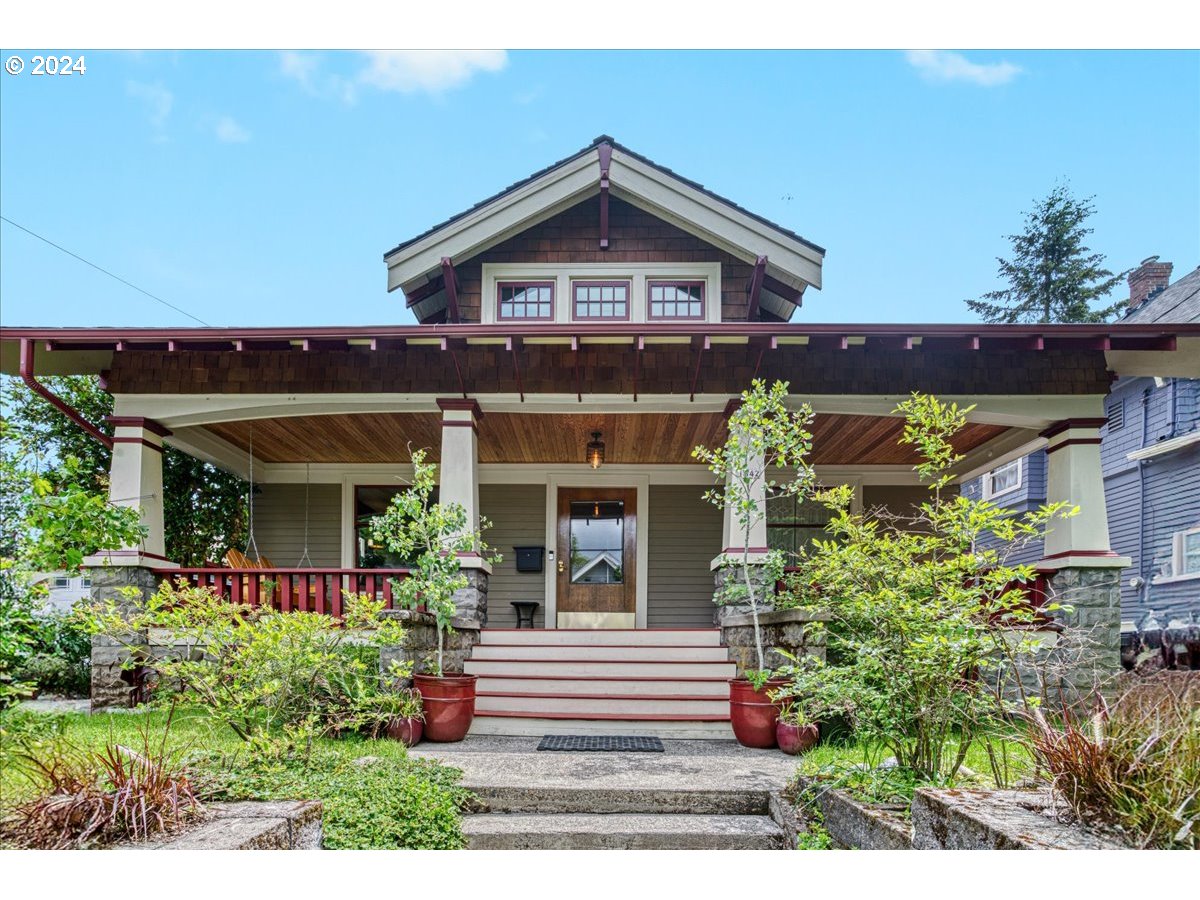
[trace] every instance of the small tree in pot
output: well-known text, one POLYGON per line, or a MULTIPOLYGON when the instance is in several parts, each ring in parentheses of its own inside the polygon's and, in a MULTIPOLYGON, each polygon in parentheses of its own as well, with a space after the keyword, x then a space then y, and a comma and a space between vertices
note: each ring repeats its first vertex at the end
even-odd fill
MULTIPOLYGON (((371 520, 372 536, 388 550, 408 561, 410 576, 393 582, 393 598, 405 608, 415 609, 420 605, 436 618, 437 652, 431 658, 431 673, 413 675, 425 706, 425 739, 444 742, 462 740, 469 728, 474 715, 475 676, 445 673, 445 640, 456 614, 455 593, 470 583, 460 567, 460 554, 489 552, 480 533, 490 525, 483 517, 474 529, 461 504, 430 503, 436 480, 436 465, 426 463, 424 449, 412 453, 413 479, 408 489, 394 496, 386 511, 371 520)), ((488 558, 493 563, 500 561, 499 555, 488 558)))
POLYGON ((705 464, 723 486, 706 491, 705 499, 729 512, 740 537, 738 552, 724 561, 725 576, 713 599, 718 605, 748 607, 752 619, 757 667, 731 682, 731 718, 736 737, 746 746, 774 747, 778 706, 765 695, 770 677, 759 616, 768 606, 775 582, 782 577, 786 561, 782 551, 753 547, 753 537, 765 522, 767 499, 778 496, 805 496, 812 491, 813 473, 806 460, 813 437, 807 429, 814 415, 807 403, 790 410, 787 405, 788 383, 780 381, 768 388, 764 381, 756 378, 729 419, 729 434, 723 446, 713 449, 698 445, 691 454, 705 464))

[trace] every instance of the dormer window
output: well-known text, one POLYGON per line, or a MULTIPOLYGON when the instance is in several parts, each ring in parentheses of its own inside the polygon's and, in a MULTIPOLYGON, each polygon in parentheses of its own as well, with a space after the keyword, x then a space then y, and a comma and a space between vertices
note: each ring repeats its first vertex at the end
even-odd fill
POLYGON ((577 320, 629 320, 630 298, 630 281, 574 281, 572 285, 573 300, 572 307, 572 319, 577 320))
POLYGON ((705 319, 704 294, 704 281, 647 281, 648 301, 648 320, 694 320, 701 321, 705 319))
POLYGON ((555 285, 554 281, 520 282, 503 281, 497 283, 497 321, 527 320, 554 321, 554 289, 555 285))

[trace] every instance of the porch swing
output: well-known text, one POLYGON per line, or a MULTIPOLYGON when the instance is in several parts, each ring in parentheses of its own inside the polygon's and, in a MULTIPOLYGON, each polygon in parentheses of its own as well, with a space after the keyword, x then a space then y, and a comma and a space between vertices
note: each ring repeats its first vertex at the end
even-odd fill
POLYGON ((247 498, 248 520, 248 535, 245 553, 231 547, 225 555, 223 561, 227 567, 237 569, 268 569, 275 568, 273 563, 260 552, 256 542, 254 520, 254 494, 255 490, 254 475, 253 429, 251 425, 248 442, 248 485, 247 498), (252 550, 255 558, 249 558, 252 550))

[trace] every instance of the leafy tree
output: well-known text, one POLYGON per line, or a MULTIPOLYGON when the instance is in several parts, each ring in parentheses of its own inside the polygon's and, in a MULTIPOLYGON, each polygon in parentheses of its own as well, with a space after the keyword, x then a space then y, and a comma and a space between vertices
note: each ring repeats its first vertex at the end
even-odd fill
MULTIPOLYGON (((167 557, 185 566, 197 566, 222 557, 229 548, 239 546, 244 540, 246 516, 245 484, 240 478, 168 446, 163 449, 163 504, 167 557)), ((80 487, 95 493, 107 493, 112 452, 16 379, 7 379, 3 394, 14 454, 26 457, 29 467, 44 471, 44 477, 57 487, 62 485, 65 472, 57 462, 71 457, 79 461, 69 474, 80 487)), ((113 412, 113 398, 102 389, 97 378, 87 376, 65 376, 44 379, 50 387, 108 435, 113 429, 104 419, 113 412)), ((0 484, 0 512, 5 512, 21 485, 0 484)), ((16 536, 10 524, 14 521, 5 516, 0 548, 13 546, 16 536)))
POLYGON ((793 681, 782 693, 816 716, 846 715, 864 745, 887 747, 902 769, 925 781, 954 777, 972 744, 1002 731, 1012 704, 1036 703, 1038 698, 1027 697, 1017 674, 1042 658, 1034 629, 1041 615, 1060 608, 1055 602, 1034 610, 1019 585, 1034 580, 1034 567, 1011 562, 1017 549, 1041 540, 1050 522, 1079 512, 1063 501, 1017 515, 987 500, 976 500, 946 489, 953 478, 952 467, 961 460, 951 442, 971 410, 916 393, 895 410, 907 418, 901 442, 916 446, 922 461, 914 468, 932 492, 914 515, 850 512, 853 489, 842 485, 817 494, 835 515, 827 527, 831 539, 817 541, 800 553, 799 574, 786 580, 798 606, 831 612, 827 664, 807 657, 784 669, 793 681))
POLYGON ((754 379, 751 389, 743 392, 739 408, 730 416, 728 437, 721 447, 713 449, 697 445, 691 456, 705 463, 722 486, 706 491, 703 498, 721 508, 732 510, 741 534, 742 555, 724 566, 732 572, 713 598, 720 605, 748 605, 753 621, 758 668, 751 681, 764 682, 768 675, 758 615, 767 602, 767 594, 782 575, 786 561, 781 550, 768 551, 765 561, 750 562, 751 533, 765 520, 766 506, 761 497, 804 495, 811 487, 814 475, 805 458, 811 449, 812 435, 806 429, 814 417, 810 406, 803 404, 795 411, 787 410, 788 382, 775 382, 769 389, 762 379, 754 379), (771 469, 786 471, 787 477, 777 482, 771 475, 771 469))
MULTIPOLYGON (((395 495, 384 513, 371 519, 371 536, 389 551, 408 561, 411 572, 408 577, 393 582, 393 598, 403 607, 413 609, 422 604, 436 618, 438 635, 434 675, 444 676, 444 637, 457 613, 454 597, 456 591, 468 586, 468 581, 461 569, 458 557, 461 553, 478 552, 486 556, 492 551, 483 542, 481 532, 491 524, 481 516, 479 523, 469 523, 463 505, 455 503, 430 503, 436 484, 436 465, 425 463, 425 450, 412 452, 413 478, 409 488, 395 495)), ((488 557, 493 564, 500 561, 499 553, 488 557)))
POLYGON ((1026 215, 1024 233, 1007 236, 1012 244, 1012 259, 997 258, 999 265, 998 276, 1008 283, 1008 287, 987 293, 979 300, 966 300, 968 306, 988 323, 1096 323, 1108 321, 1125 304, 1121 303, 1097 307, 1121 281, 1126 273, 1115 274, 1104 267, 1105 255, 1093 252, 1083 242, 1094 230, 1085 226, 1086 221, 1095 211, 1091 198, 1075 198, 1066 184, 1059 184, 1026 215))

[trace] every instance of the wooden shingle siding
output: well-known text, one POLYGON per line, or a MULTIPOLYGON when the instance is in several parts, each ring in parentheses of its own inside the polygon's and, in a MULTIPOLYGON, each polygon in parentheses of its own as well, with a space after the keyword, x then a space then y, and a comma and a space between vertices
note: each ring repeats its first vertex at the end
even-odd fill
MULTIPOLYGON (((259 551, 275 565, 284 568, 297 566, 303 553, 305 520, 305 486, 301 484, 263 484, 256 487, 260 492, 254 497, 255 538, 259 551)), ((341 567, 341 484, 312 484, 309 489, 309 556, 314 567, 334 568, 341 567)))
POLYGON ((494 524, 484 535, 487 544, 503 554, 503 561, 494 566, 489 582, 488 603, 488 628, 514 628, 518 620, 510 602, 530 600, 540 604, 535 616, 535 627, 544 627, 545 585, 546 573, 552 564, 543 556, 543 573, 517 573, 513 546, 544 545, 546 540, 546 484, 519 485, 503 484, 482 484, 479 489, 481 513, 494 524))
POLYGON ((712 627, 716 608, 712 601, 714 578, 708 566, 721 549, 722 516, 720 509, 702 499, 703 487, 696 485, 651 485, 649 507, 647 621, 648 628, 679 628, 712 627))
POLYGON ((753 266, 650 214, 614 197, 609 200, 609 249, 600 250, 600 200, 594 196, 470 259, 454 262, 459 285, 458 305, 464 322, 480 322, 483 263, 545 263, 558 264, 581 263, 673 263, 718 262, 722 267, 722 317, 724 321, 745 321, 748 307, 747 287, 753 266))
MULTIPOLYGON (((115 351, 107 382, 112 393, 398 393, 475 394, 485 404, 488 393, 519 391, 512 353, 497 345, 470 345, 454 354, 425 346, 373 350, 249 350, 239 353, 212 351, 115 351)), ((942 394, 976 395, 984 384, 989 394, 1104 394, 1110 386, 1103 351, 1050 349, 1036 354, 935 349, 903 350, 861 346, 838 350, 786 346, 763 354, 757 375, 767 381, 785 380, 811 394, 891 394, 900 389, 942 394)), ((647 345, 636 367, 632 345, 585 345, 576 353, 563 345, 526 345, 520 350, 521 388, 528 394, 574 390, 577 365, 582 393, 631 394, 635 386, 642 393, 689 394, 694 383, 696 394, 740 394, 754 376, 760 353, 747 345, 714 345, 697 365, 697 352, 687 345, 647 345)))

